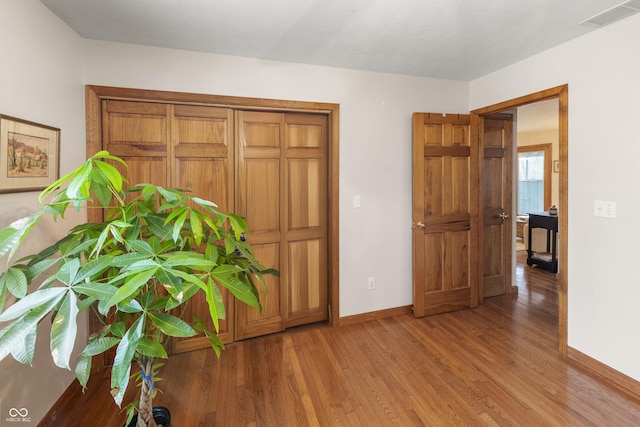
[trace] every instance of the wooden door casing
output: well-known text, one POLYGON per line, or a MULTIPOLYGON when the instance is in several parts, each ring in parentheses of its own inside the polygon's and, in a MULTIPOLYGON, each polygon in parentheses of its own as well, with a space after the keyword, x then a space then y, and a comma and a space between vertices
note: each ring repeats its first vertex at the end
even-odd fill
POLYGON ((479 132, 482 169, 482 216, 483 220, 482 235, 482 298, 505 294, 511 292, 512 238, 512 222, 510 218, 512 209, 511 185, 512 173, 513 139, 513 117, 509 114, 494 114, 490 116, 480 117, 480 127, 479 132))
POLYGON ((475 228, 477 212, 477 190, 474 179, 476 155, 470 144, 470 115, 445 115, 437 113, 413 113, 413 222, 414 315, 418 317, 473 307, 477 305, 478 297, 477 265, 474 255, 477 251, 477 232, 475 228))

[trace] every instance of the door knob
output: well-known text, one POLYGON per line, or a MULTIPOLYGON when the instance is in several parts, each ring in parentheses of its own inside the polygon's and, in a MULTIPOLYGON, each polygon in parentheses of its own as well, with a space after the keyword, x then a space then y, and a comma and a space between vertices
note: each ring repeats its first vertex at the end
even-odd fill
POLYGON ((425 229, 426 225, 423 222, 419 221, 415 224, 413 225, 417 226, 417 227, 422 230, 425 229))
POLYGON ((507 213, 503 212, 500 214, 500 218, 503 220, 507 220, 506 219, 510 218, 510 215, 507 213))

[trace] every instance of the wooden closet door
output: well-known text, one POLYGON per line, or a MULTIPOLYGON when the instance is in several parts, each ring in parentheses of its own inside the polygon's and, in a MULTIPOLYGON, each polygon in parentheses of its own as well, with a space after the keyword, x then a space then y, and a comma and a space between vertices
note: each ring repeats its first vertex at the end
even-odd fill
MULTIPOLYGON (((225 343, 283 330, 287 327, 328 319, 328 256, 328 187, 327 116, 320 114, 238 111, 220 107, 108 100, 103 102, 103 147, 126 160, 129 165, 126 175, 132 183, 145 182, 187 189, 198 196, 214 201, 222 211, 232 211, 246 217, 250 230, 247 236, 263 266, 279 269, 281 277, 265 276, 267 291, 261 290, 262 313, 236 301, 223 289, 227 318, 220 322, 220 337, 225 343)), ((185 316, 198 315, 212 329, 205 298, 195 296, 188 306, 185 316)), ((172 352, 181 352, 210 346, 205 337, 173 340, 172 352)))
MULTIPOLYGON (((172 186, 189 190, 193 194, 216 203, 221 211, 234 211, 234 192, 233 169, 234 162, 232 114, 231 109, 206 106, 176 105, 172 107, 173 113, 171 118, 173 133, 171 178, 172 186)), ((233 331, 234 303, 231 293, 221 286, 226 313, 225 320, 220 320, 218 336, 226 343, 234 341, 233 331)), ((185 319, 191 320, 193 315, 197 315, 211 331, 215 330, 204 295, 200 293, 192 298, 183 315, 185 319)), ((191 338, 174 339, 172 351, 176 353, 211 346, 208 340, 203 334, 191 338)))
POLYGON ((327 152, 327 123, 326 116, 307 114, 289 114, 285 115, 285 194, 286 220, 282 241, 286 248, 285 268, 287 289, 286 314, 286 327, 326 320, 328 316, 327 303, 327 152))
POLYGON ((284 329, 283 307, 285 303, 286 289, 286 274, 282 267, 283 252, 285 248, 281 246, 281 237, 286 209, 283 209, 284 196, 282 191, 284 180, 283 168, 284 122, 284 115, 279 113, 236 111, 237 180, 236 209, 237 213, 245 217, 249 226, 248 240, 254 249, 257 259, 266 267, 277 268, 280 272, 280 277, 266 276, 267 292, 260 287, 260 299, 262 306, 262 314, 256 309, 239 303, 236 308, 236 339, 242 339, 280 331, 284 329))
MULTIPOLYGON (((166 187, 183 188, 200 197, 214 201, 222 211, 234 211, 233 163, 233 131, 231 110, 225 108, 109 100, 103 102, 103 147, 126 161, 129 167, 125 169, 116 163, 131 183, 147 182, 166 187)), ((226 343, 234 341, 232 324, 234 303, 229 293, 222 289, 226 310, 226 319, 220 321, 220 338, 226 343)), ((204 296, 196 295, 189 303, 183 316, 190 319, 194 314, 200 317, 209 329, 214 330, 204 296)), ((171 352, 176 353, 210 346, 206 337, 200 335, 192 338, 173 340, 171 352)))
POLYGON ((236 117, 238 158, 237 177, 237 212, 246 217, 250 229, 249 238, 259 260, 266 266, 280 270, 280 278, 267 277, 268 292, 261 292, 263 311, 262 315, 255 309, 239 304, 236 313, 236 338, 240 339, 280 331, 287 327, 326 320, 328 316, 327 301, 327 130, 326 117, 321 115, 260 112, 238 112, 236 117))
POLYGON ((127 178, 131 184, 147 182, 162 186, 167 186, 169 181, 169 158, 170 142, 169 105, 152 103, 107 100, 102 102, 102 133, 103 149, 107 150, 112 154, 120 157, 129 164, 126 169, 118 163, 114 164, 127 178))

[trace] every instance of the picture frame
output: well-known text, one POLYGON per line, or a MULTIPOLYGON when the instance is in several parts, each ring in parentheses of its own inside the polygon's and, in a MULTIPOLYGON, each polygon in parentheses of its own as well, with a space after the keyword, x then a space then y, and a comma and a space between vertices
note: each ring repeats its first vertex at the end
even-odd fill
POLYGON ((24 192, 42 190, 59 178, 60 129, 5 115, 0 115, 0 193, 24 192))
POLYGON ((554 160, 553 163, 553 172, 555 173, 559 173, 560 165, 559 160, 554 160))

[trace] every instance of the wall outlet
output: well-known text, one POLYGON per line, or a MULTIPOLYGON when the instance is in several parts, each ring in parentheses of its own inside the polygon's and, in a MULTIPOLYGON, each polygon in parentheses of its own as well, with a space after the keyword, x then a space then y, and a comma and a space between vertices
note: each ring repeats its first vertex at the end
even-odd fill
POLYGON ((368 279, 368 290, 374 290, 376 286, 375 283, 375 277, 371 277, 369 278, 368 279))

